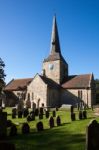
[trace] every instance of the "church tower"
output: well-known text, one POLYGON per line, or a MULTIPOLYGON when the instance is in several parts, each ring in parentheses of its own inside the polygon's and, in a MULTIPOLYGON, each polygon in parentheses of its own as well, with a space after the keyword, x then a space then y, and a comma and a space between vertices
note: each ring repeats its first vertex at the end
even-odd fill
POLYGON ((68 65, 64 59, 61 53, 60 45, 59 41, 58 30, 57 25, 56 18, 54 15, 53 22, 52 32, 51 41, 51 47, 49 56, 45 59, 44 58, 43 65, 43 71, 45 76, 51 79, 57 83, 60 84, 63 82, 66 77, 68 77, 68 65))

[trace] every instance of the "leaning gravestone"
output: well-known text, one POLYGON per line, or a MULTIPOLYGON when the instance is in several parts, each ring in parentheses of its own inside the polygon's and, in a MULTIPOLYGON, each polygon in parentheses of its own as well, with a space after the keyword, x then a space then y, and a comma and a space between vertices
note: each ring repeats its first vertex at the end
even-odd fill
POLYGON ((7 113, 5 112, 0 112, 0 140, 4 139, 7 135, 7 113))
POLYGON ((88 125, 87 129, 86 138, 86 150, 99 150, 99 122, 98 124, 96 120, 95 120, 91 121, 92 122, 88 125))

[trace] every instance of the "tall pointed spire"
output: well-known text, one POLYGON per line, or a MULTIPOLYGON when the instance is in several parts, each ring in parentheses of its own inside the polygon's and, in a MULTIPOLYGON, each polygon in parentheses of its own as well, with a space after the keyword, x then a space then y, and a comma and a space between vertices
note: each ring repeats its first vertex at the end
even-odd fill
POLYGON ((56 19, 56 16, 54 16, 53 21, 52 33, 51 40, 51 47, 50 54, 52 55, 57 53, 61 54, 60 45, 59 40, 58 31, 56 19))

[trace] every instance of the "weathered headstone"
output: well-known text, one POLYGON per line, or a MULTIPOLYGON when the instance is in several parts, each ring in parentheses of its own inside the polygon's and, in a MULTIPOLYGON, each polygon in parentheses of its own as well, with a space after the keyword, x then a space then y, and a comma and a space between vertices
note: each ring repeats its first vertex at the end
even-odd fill
POLYGON ((22 118, 22 111, 18 111, 18 118, 22 118))
POLYGON ((39 114, 39 119, 43 119, 43 114, 39 114))
POLYGON ((73 113, 74 111, 74 106, 71 105, 71 107, 70 112, 73 113))
POLYGON ((43 125, 44 124, 40 121, 41 122, 38 122, 36 126, 38 132, 39 131, 43 131, 44 130, 43 125))
POLYGON ((91 121, 92 122, 88 125, 87 129, 86 138, 86 150, 99 150, 99 122, 98 124, 96 120, 95 120, 91 121))
POLYGON ((29 113, 28 108, 24 108, 23 111, 23 117, 27 117, 29 113))
POLYGON ((71 120, 74 121, 76 120, 75 113, 71 113, 71 120))
POLYGON ((46 111, 45 114, 46 118, 49 118, 49 111, 46 111))
POLYGON ((16 108, 13 108, 12 111, 12 117, 13 119, 16 118, 16 108))
POLYGON ((71 115, 71 120, 74 121, 75 121, 75 115, 74 110, 74 106, 71 105, 70 111, 71 115))
POLYGON ((37 107, 35 110, 35 116, 38 116, 39 114, 39 109, 37 107))
POLYGON ((83 119, 83 115, 82 111, 79 111, 79 118, 80 120, 83 119))
POLYGON ((12 136, 16 136, 17 134, 17 128, 15 124, 13 124, 10 129, 9 135, 12 136))
POLYGON ((31 120, 34 121, 35 119, 35 114, 32 110, 30 113, 31 120))
POLYGON ((7 113, 5 112, 0 112, 0 140, 4 139, 7 135, 7 113))
POLYGON ((40 107, 39 112, 39 113, 43 115, 43 107, 40 107))
POLYGON ((13 126, 12 125, 12 121, 11 120, 7 120, 6 126, 9 127, 13 126))
POLYGON ((61 120, 60 116, 57 116, 56 121, 57 126, 60 126, 61 124, 61 120))
POLYGON ((49 122, 50 129, 51 128, 55 127, 54 126, 54 121, 53 117, 50 117, 49 122))
POLYGON ((83 112, 83 119, 87 119, 87 111, 85 109, 83 112))
POLYGON ((56 117, 56 112, 55 109, 52 113, 53 117, 56 117))
POLYGON ((30 132, 30 128, 28 124, 29 123, 23 123, 22 128, 22 133, 24 134, 28 134, 30 132))
POLYGON ((27 118, 28 123, 30 121, 32 121, 31 115, 28 115, 27 118))

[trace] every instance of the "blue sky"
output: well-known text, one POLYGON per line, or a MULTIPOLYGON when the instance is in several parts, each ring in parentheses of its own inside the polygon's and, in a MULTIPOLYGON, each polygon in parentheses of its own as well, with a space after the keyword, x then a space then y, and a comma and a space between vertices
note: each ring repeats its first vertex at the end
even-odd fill
POLYGON ((99 78, 99 0, 0 0, 0 56, 5 63, 6 82, 9 82, 13 78, 22 78, 33 77, 37 72, 41 74, 42 63, 43 59, 49 55, 50 47, 50 42, 52 26, 52 21, 54 14, 56 14, 59 34, 61 49, 63 55, 69 65, 69 74, 79 74, 94 73, 95 78, 99 78))

